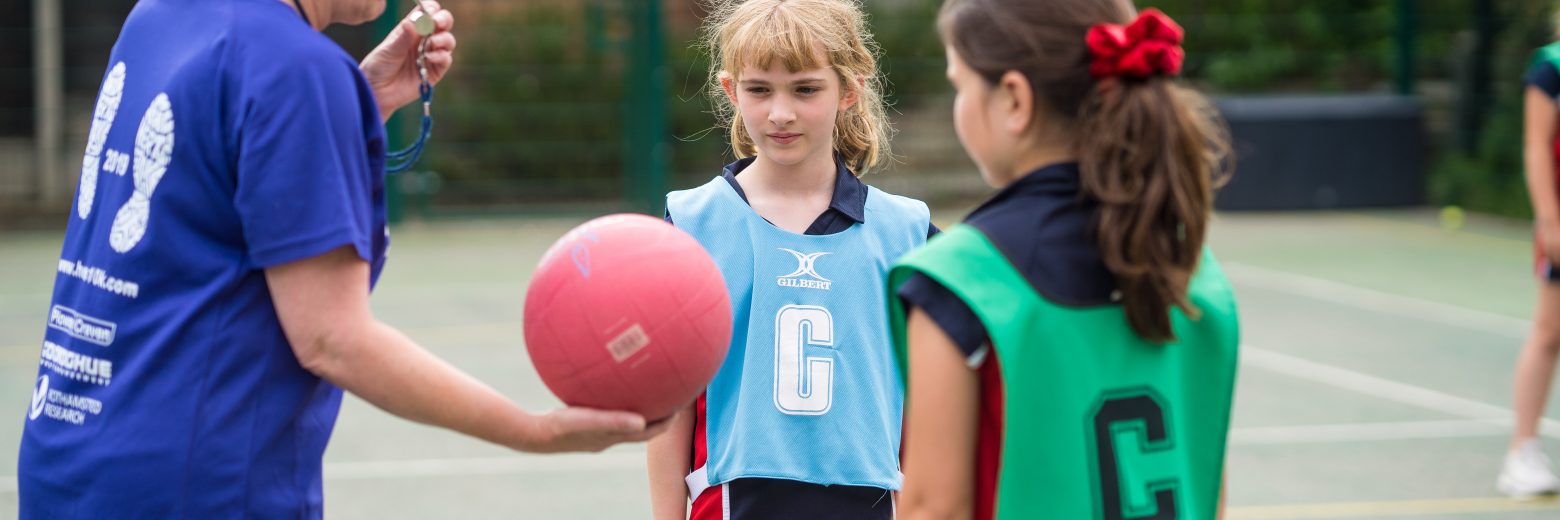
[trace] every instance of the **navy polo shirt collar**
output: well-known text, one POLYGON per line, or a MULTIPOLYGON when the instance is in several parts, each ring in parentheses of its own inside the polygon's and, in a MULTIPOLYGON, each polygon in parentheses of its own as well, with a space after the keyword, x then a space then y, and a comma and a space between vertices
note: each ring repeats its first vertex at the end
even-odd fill
MULTIPOLYGON (((865 207, 868 187, 848 169, 843 162, 836 158, 836 180, 829 207, 857 223, 864 223, 865 207)), ((735 176, 753 163, 757 158, 750 157, 736 161, 725 166, 722 175, 744 201, 748 201, 746 195, 735 176)))
POLYGON ((1073 162, 1066 162, 1047 165, 1032 171, 1017 179, 999 191, 975 210, 972 215, 988 208, 999 204, 1006 200, 1023 194, 1046 193, 1066 194, 1079 192, 1081 188, 1078 163, 1073 162))

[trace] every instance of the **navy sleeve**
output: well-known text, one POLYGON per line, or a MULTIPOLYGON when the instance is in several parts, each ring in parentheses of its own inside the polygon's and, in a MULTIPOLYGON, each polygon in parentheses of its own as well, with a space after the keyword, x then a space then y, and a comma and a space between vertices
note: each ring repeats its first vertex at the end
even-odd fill
POLYGON ((946 287, 922 273, 915 273, 900 286, 897 293, 907 306, 919 308, 929 316, 949 337, 959 349, 971 366, 978 366, 985 346, 989 343, 988 331, 966 304, 946 287))
POLYGON ((262 268, 317 256, 336 248, 350 245, 363 260, 375 263, 374 235, 385 232, 375 216, 375 189, 382 184, 383 136, 372 94, 356 67, 345 55, 294 53, 292 59, 257 57, 241 61, 240 116, 234 202, 240 218, 251 263, 262 268))
POLYGON ((940 229, 933 223, 932 224, 929 220, 927 238, 929 239, 935 236, 940 233, 940 229))
POLYGON ((1538 88, 1551 98, 1560 97, 1560 73, 1552 63, 1545 61, 1540 61, 1532 66, 1526 74, 1524 79, 1525 83, 1538 88))

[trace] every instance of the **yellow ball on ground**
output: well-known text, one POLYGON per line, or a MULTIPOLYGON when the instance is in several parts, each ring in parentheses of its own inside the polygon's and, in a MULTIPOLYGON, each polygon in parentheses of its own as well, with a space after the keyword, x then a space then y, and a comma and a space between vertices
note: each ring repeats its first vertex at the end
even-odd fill
POLYGON ((1451 231, 1457 231, 1464 225, 1465 217, 1463 210, 1457 206, 1453 205, 1443 207, 1440 212, 1440 223, 1444 230, 1451 231))

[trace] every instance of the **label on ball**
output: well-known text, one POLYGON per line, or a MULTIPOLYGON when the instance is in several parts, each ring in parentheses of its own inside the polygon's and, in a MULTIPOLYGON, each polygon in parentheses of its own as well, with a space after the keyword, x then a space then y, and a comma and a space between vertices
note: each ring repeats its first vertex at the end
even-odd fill
POLYGON ((630 357, 650 343, 650 339, 640 325, 636 323, 607 343, 607 348, 616 362, 621 362, 630 357))

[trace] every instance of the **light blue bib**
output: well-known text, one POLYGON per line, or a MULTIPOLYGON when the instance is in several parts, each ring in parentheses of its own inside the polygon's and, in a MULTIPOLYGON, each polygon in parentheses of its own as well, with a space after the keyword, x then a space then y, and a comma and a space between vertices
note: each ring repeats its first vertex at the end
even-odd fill
POLYGON ((774 226, 755 213, 724 178, 717 177, 702 187, 668 194, 668 212, 677 226, 693 235, 713 256, 727 281, 734 312, 735 327, 728 357, 707 390, 707 463, 687 478, 693 497, 707 487, 746 477, 788 479, 826 485, 847 485, 899 489, 902 480, 898 462, 902 422, 902 387, 892 353, 885 301, 887 272, 894 260, 925 242, 930 212, 922 202, 868 188, 864 222, 832 235, 799 235, 774 226))

